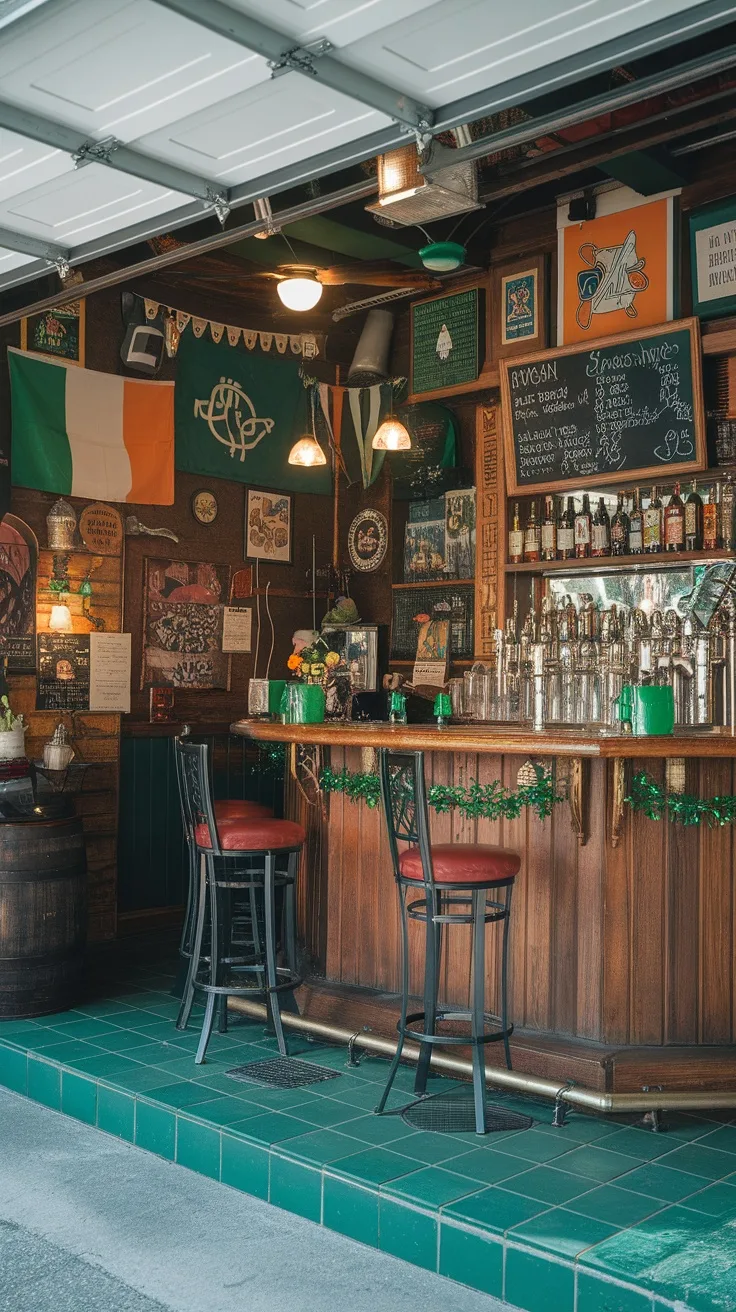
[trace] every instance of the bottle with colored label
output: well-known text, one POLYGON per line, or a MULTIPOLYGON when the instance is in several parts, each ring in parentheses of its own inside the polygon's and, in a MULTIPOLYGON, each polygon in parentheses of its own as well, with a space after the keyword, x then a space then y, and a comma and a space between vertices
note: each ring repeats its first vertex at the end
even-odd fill
POLYGON ((688 551, 701 550, 703 542, 703 501, 697 491, 697 480, 693 479, 690 492, 685 503, 685 546, 688 551))
POLYGON ((545 561, 555 560, 557 549, 557 528, 554 509, 554 498, 548 494, 545 498, 545 506, 541 529, 541 558, 545 561))
POLYGON ((617 509, 611 521, 611 555, 620 556, 628 554, 629 548, 629 518, 624 508, 624 493, 619 491, 617 509))
POLYGON ((600 497, 592 522, 591 556, 596 557, 604 557, 610 555, 611 538, 610 533, 610 522, 606 507, 604 498, 600 497))
POLYGON ((557 558, 563 560, 572 558, 575 553, 575 516, 574 499, 568 496, 566 510, 564 501, 561 500, 561 511, 557 528, 557 558))
POLYGON ((652 490, 649 504, 643 512, 643 548, 645 553, 652 554, 662 551, 662 505, 655 485, 652 490))
POLYGON ((509 559, 511 563, 519 563, 523 560, 524 544, 524 535, 521 528, 519 510, 519 503, 515 503, 512 524, 508 537, 508 549, 509 559))
POLYGON ((634 488, 632 507, 629 518, 629 543, 628 550, 629 554, 641 554, 643 550, 643 516, 641 506, 640 488, 634 488))
POLYGON ((524 533, 524 561, 535 562, 540 560, 541 544, 541 535, 540 526, 537 516, 537 507, 536 502, 532 500, 524 533))
POLYGON ((685 509, 680 494, 680 483, 675 483, 672 494, 664 512, 664 544, 666 552, 682 551, 684 546, 685 509))
POLYGON ((580 558, 588 558, 591 553, 591 538, 592 520, 588 494, 583 494, 582 508, 575 516, 574 532, 575 538, 575 557, 580 558))
POLYGON ((718 542, 718 506, 715 487, 709 489, 708 501, 703 503, 703 550, 711 551, 716 549, 718 542))

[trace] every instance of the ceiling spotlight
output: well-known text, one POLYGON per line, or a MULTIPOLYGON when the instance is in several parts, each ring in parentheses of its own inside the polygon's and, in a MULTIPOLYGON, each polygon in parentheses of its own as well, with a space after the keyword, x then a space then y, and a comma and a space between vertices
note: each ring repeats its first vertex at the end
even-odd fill
POLYGON ((283 279, 277 283, 277 292, 280 299, 286 308, 295 311, 307 311, 315 307, 321 298, 323 289, 321 284, 316 278, 308 276, 297 276, 283 279))
POLYGON ((372 442, 372 448, 376 450, 393 451, 411 450, 411 439, 408 430, 394 415, 388 415, 381 424, 374 435, 372 442))
POLYGON ((425 268, 438 272, 447 272, 452 271, 464 264, 466 256, 465 248, 461 244, 450 241, 434 242, 421 248, 418 253, 425 268))

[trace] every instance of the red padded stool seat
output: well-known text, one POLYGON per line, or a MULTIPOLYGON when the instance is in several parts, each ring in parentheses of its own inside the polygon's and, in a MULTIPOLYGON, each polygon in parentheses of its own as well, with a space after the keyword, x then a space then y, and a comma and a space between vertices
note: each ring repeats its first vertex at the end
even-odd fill
POLYGON ((272 809, 266 805, 252 801, 229 799, 214 802, 214 810, 216 819, 219 823, 225 820, 236 819, 250 819, 269 817, 273 815, 272 809))
MULTIPOLYGON (((518 873, 520 866, 520 855, 513 851, 488 845, 446 844, 431 846, 432 863, 434 878, 437 883, 477 884, 482 885, 507 880, 518 873)), ((422 881, 424 877, 419 847, 414 847, 401 854, 399 861, 401 876, 408 880, 422 881)))
MULTIPOLYGON (((218 822, 220 846, 223 851, 264 852, 301 847, 306 842, 305 830, 295 822, 264 817, 252 819, 232 819, 218 822)), ((195 841, 199 848, 212 848, 208 826, 205 823, 195 827, 195 841)))

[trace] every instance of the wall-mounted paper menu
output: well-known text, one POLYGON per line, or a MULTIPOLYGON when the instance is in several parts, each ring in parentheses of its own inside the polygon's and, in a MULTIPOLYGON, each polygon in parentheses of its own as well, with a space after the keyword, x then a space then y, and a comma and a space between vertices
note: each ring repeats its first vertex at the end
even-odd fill
POLYGON ((89 709, 94 712, 130 713, 131 657, 131 635, 127 633, 91 633, 89 637, 90 643, 90 676, 89 709))
POLYGON ((251 647, 252 607, 224 606, 223 614, 222 649, 224 653, 250 653, 251 647))

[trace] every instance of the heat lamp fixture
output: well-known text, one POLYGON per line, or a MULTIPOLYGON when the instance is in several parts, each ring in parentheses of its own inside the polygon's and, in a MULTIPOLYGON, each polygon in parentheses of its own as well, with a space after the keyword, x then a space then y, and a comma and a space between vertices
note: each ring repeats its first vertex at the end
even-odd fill
POLYGON ((326 456, 316 437, 315 428, 314 401, 314 394, 312 391, 310 400, 311 432, 306 433, 300 437, 291 449, 288 456, 288 464, 297 466, 308 467, 324 466, 327 462, 326 456))

